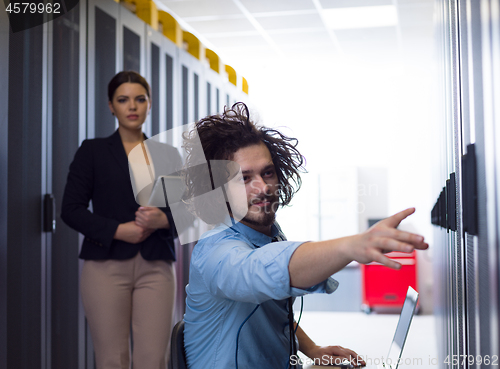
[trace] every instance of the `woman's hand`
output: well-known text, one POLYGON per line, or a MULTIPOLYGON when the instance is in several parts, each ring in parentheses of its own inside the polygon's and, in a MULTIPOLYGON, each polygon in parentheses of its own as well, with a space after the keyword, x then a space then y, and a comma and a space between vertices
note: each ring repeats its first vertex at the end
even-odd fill
POLYGON ((153 233, 156 230, 152 228, 145 228, 137 225, 135 221, 129 221, 131 222, 124 223, 120 223, 115 233, 114 238, 115 239, 127 242, 132 244, 136 244, 143 241, 153 233))
POLYGON ((156 207, 140 207, 135 214, 136 217, 135 222, 138 226, 145 228, 151 228, 155 229, 162 228, 170 228, 169 222, 167 217, 165 213, 156 207))

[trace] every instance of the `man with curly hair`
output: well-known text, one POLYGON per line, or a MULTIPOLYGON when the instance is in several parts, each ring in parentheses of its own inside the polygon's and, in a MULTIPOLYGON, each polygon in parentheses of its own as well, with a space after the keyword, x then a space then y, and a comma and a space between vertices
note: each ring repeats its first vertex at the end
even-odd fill
POLYGON ((251 120, 246 105, 238 103, 220 115, 206 117, 195 124, 195 128, 184 137, 184 147, 188 153, 186 163, 188 195, 193 200, 194 210, 202 220, 216 227, 205 234, 195 247, 192 253, 186 303, 185 324, 185 347, 189 369, 224 368, 278 368, 301 367, 296 355, 297 348, 319 364, 335 364, 345 359, 365 365, 355 352, 340 346, 321 347, 315 344, 293 320, 292 309, 293 298, 310 293, 332 293, 339 284, 330 277, 354 260, 364 264, 375 261, 396 269, 401 265, 383 255, 389 251, 410 252, 428 247, 421 236, 395 229, 402 220, 413 213, 414 209, 407 209, 378 223, 364 233, 338 239, 316 242, 287 242, 275 218, 278 207, 289 204, 294 194, 300 187, 304 160, 297 149, 297 140, 286 136, 276 130, 255 125, 251 120), (231 201, 230 187, 219 196, 201 196, 229 181, 239 183, 243 189, 245 207, 233 205, 239 201, 231 201), (206 157, 206 165, 200 165, 206 157))

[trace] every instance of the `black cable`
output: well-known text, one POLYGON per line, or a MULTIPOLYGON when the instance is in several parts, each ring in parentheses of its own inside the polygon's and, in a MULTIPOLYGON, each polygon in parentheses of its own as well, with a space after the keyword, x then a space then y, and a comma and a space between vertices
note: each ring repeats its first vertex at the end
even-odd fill
POLYGON ((236 369, 238 369, 238 351, 239 341, 239 337, 241 330, 244 325, 252 315, 253 315, 260 305, 257 305, 254 309, 247 317, 242 323, 239 328, 237 333, 236 340, 235 360, 235 365, 236 369))
POLYGON ((301 318, 303 310, 303 296, 301 296, 301 305, 299 317, 295 328, 295 332, 297 331, 301 318))
MULTIPOLYGON (((292 337, 295 344, 296 346, 295 338, 295 334, 298 328, 301 318, 303 310, 303 296, 301 296, 301 306, 298 320, 294 330, 294 334, 293 336, 291 335, 290 343, 291 345, 291 352, 293 352, 292 341, 292 337)), ((287 369, 291 367, 291 361, 293 353, 291 353, 289 359, 285 368, 287 369)), ((295 347, 295 354, 297 358, 297 350, 295 347)), ((293 321, 292 319, 292 323, 293 325, 293 321)))
POLYGON ((296 329, 294 327, 293 323, 294 319, 293 314, 293 299, 291 296, 288 300, 288 312, 289 322, 290 354, 289 359, 290 367, 295 369, 296 365, 291 366, 291 361, 292 357, 296 357, 297 351, 295 337, 295 333, 296 329))

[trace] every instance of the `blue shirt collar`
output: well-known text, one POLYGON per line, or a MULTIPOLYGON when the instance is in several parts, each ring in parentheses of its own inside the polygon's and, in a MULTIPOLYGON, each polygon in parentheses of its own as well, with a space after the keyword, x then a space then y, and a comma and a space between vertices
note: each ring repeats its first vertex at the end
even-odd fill
MULTIPOLYGON (((268 244, 272 242, 273 238, 279 235, 280 231, 279 227, 275 221, 271 227, 271 237, 266 235, 251 228, 247 226, 240 222, 237 223, 229 227, 234 231, 241 234, 247 238, 251 243, 257 247, 261 247, 268 244)), ((233 224, 230 220, 228 224, 233 224)))

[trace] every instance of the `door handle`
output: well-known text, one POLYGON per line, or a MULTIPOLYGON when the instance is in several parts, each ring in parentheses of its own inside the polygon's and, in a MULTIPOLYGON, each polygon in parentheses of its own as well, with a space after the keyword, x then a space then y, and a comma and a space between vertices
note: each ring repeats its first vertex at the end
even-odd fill
POLYGON ((55 233, 56 225, 56 210, 55 197, 51 194, 45 194, 44 199, 44 210, 43 231, 48 232, 55 233))

